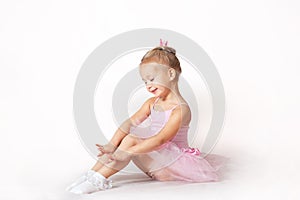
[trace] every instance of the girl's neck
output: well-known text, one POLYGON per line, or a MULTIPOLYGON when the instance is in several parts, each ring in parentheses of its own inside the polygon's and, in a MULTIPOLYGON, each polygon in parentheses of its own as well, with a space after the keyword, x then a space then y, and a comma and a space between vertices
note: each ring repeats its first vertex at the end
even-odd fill
POLYGON ((177 84, 175 85, 171 88, 170 88, 169 92, 165 95, 164 96, 160 96, 160 100, 164 102, 172 102, 177 103, 175 102, 180 102, 181 99, 182 101, 182 97, 179 91, 178 86, 177 84))

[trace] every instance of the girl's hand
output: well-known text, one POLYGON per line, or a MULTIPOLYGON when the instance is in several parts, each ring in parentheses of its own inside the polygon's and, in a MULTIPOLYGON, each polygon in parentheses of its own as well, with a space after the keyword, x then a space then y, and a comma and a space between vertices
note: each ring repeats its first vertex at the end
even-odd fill
POLYGON ((107 154, 108 158, 109 158, 108 163, 115 161, 119 161, 121 162, 130 160, 133 155, 130 152, 126 151, 124 151, 119 149, 117 150, 112 154, 107 154))
POLYGON ((116 147, 110 143, 109 143, 105 145, 102 145, 96 144, 97 147, 100 152, 98 152, 100 153, 96 156, 99 157, 105 154, 112 154, 116 149, 116 147))

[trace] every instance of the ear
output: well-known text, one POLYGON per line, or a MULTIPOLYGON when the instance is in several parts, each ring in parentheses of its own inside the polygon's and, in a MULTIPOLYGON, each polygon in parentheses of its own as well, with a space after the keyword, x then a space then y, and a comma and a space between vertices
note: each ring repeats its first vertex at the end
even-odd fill
POLYGON ((176 70, 172 68, 171 67, 168 71, 168 76, 169 74, 170 81, 174 80, 176 76, 176 70))

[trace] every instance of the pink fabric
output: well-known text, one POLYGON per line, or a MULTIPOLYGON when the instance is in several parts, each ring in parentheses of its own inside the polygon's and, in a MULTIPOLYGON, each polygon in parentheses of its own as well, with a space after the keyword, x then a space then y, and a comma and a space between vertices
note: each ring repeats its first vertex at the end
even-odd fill
POLYGON ((167 46, 168 42, 169 41, 164 42, 162 41, 164 40, 160 39, 160 46, 167 46))
MULTIPOLYGON (((208 155, 205 158, 201 157, 201 151, 197 148, 193 148, 188 145, 187 135, 189 128, 188 126, 182 126, 172 140, 162 145, 156 150, 144 155, 138 156, 137 161, 143 169, 147 169, 146 173, 154 179, 162 181, 182 181, 197 182, 218 181, 219 179, 218 171, 224 163, 220 160, 225 157, 218 156, 214 157, 208 155), (148 162, 144 161, 148 159, 148 162)), ((151 108, 151 125, 146 128, 140 128, 136 127, 131 130, 131 133, 139 137, 144 138, 150 137, 158 133, 164 126, 168 120, 171 113, 176 106, 174 108, 164 111, 157 111, 151 108)))
POLYGON ((197 148, 193 148, 189 147, 191 148, 183 148, 182 151, 188 153, 189 153, 196 156, 200 156, 201 153, 199 149, 197 148))

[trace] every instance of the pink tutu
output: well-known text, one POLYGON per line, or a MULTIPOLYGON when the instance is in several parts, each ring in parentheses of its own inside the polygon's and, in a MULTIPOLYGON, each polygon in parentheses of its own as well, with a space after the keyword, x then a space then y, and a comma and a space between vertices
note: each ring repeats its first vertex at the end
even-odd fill
MULTIPOLYGON (((133 162, 142 170, 153 179, 163 181, 180 181, 197 182, 220 181, 220 168, 225 165, 226 157, 215 155, 208 155, 203 157, 199 149, 189 147, 187 140, 188 126, 182 126, 172 140, 164 144, 154 151, 136 156, 133 158, 133 162)), ((151 122, 150 126, 145 128, 137 127, 131 127, 131 134, 144 139, 152 136, 158 133, 163 127, 167 121, 173 109, 162 112, 154 110, 153 106, 151 110, 151 122)))
POLYGON ((156 180, 163 181, 178 181, 199 182, 220 181, 220 170, 223 165, 224 167, 225 157, 220 156, 211 154, 206 156, 205 158, 201 157, 201 153, 199 149, 191 148, 179 148, 174 142, 169 142, 165 144, 158 150, 142 155, 137 156, 133 161, 141 168, 145 171, 147 175, 156 180))

